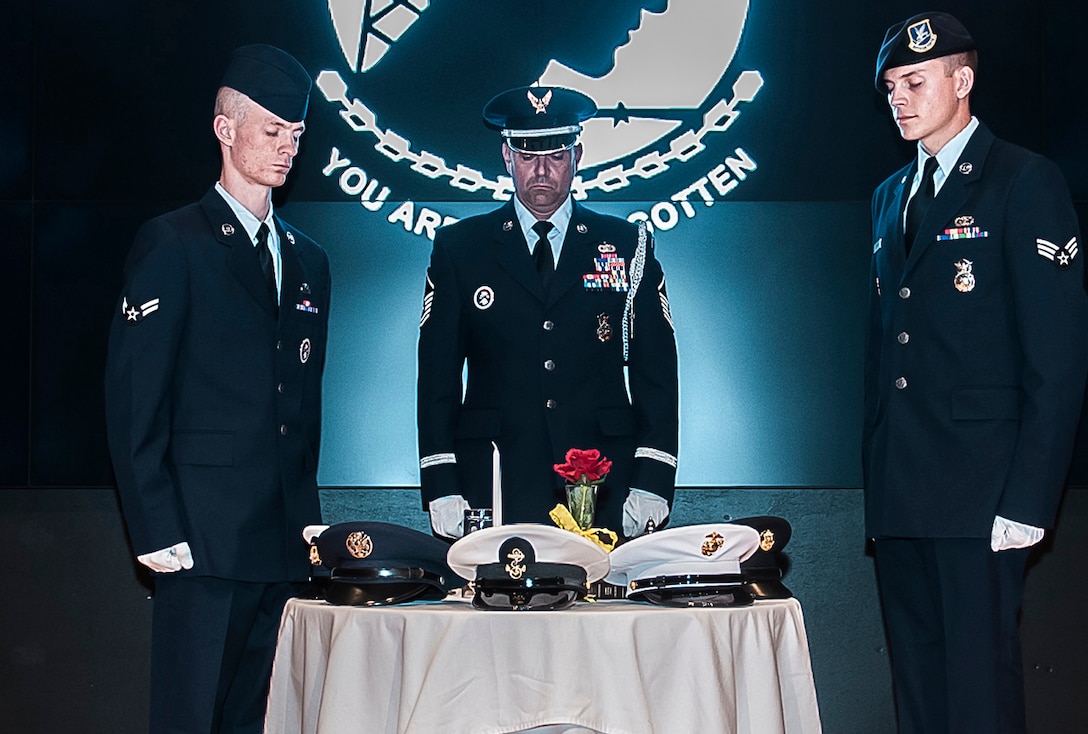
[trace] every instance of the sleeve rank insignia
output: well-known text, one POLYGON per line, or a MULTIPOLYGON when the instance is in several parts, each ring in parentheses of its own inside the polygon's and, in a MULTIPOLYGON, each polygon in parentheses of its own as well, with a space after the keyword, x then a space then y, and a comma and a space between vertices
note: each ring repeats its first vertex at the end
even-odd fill
POLYGON ((152 299, 137 307, 128 303, 127 296, 123 298, 121 313, 126 322, 132 325, 137 324, 159 308, 159 298, 152 299))
POLYGON ((1041 238, 1037 238, 1037 250, 1038 254, 1053 262, 1061 269, 1066 269, 1070 267, 1078 252, 1079 248, 1075 235, 1064 246, 1060 246, 1041 238))

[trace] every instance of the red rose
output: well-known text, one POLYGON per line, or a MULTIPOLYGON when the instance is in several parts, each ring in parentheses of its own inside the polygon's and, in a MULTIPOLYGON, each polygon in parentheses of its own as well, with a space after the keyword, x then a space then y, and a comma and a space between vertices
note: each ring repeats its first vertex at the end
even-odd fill
POLYGON ((606 458, 602 457, 600 451, 596 449, 585 450, 573 448, 568 450, 565 457, 566 463, 553 465, 554 471, 572 483, 599 483, 611 469, 612 462, 606 458))

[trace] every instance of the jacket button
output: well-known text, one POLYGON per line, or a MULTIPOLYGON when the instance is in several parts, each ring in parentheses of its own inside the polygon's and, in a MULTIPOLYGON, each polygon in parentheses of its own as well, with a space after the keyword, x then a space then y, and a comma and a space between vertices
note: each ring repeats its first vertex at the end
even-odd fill
POLYGON ((555 326, 554 322, 551 320, 545 320, 543 323, 543 329, 546 331, 552 331, 555 326))
POLYGON ((904 287, 899 290, 898 294, 899 294, 900 298, 904 299, 908 299, 911 295, 911 291, 908 287, 904 287))
POLYGON ((904 377, 900 377, 896 379, 895 384, 896 388, 901 390, 907 388, 907 381, 904 377))
POLYGON ((905 344, 909 342, 910 337, 907 332, 902 332, 898 334, 897 339, 900 344, 905 344))
POLYGON ((282 424, 280 427, 280 432, 281 436, 286 436, 288 431, 287 426, 286 424, 282 424))
POLYGON ((543 366, 544 366, 545 370, 549 371, 553 371, 555 368, 555 361, 549 359, 544 362, 543 366))
POLYGON ((279 394, 283 394, 285 391, 285 387, 283 383, 282 382, 278 384, 276 389, 279 394))
POLYGON ((275 348, 277 352, 282 351, 282 341, 277 341, 275 347, 275 348))
POLYGON ((545 404, 548 409, 553 409, 557 407, 557 402, 553 399, 548 399, 545 404))

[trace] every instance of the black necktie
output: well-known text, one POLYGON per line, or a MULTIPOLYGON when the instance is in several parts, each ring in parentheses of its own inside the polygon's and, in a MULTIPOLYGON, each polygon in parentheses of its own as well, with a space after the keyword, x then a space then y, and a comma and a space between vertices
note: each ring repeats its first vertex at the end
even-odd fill
POLYGON ((534 262, 542 287, 546 290, 554 270, 554 262, 551 247, 548 239, 548 235, 553 226, 549 221, 539 221, 531 227, 538 236, 533 252, 534 262))
POLYGON ((934 197, 934 181, 933 177, 938 165, 936 157, 932 156, 926 160, 919 188, 909 202, 907 206, 905 228, 905 250, 908 255, 920 225, 934 197))
POLYGON ((261 223, 256 238, 256 245, 258 252, 258 257, 265 280, 273 299, 274 303, 278 302, 278 298, 274 268, 272 261, 272 256, 268 241, 270 231, 266 223, 261 223))

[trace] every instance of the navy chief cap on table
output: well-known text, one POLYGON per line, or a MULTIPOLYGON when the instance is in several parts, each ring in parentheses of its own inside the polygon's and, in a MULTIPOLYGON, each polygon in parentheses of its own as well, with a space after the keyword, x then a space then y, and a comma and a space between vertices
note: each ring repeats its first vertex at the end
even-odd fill
POLYGON ((219 86, 229 87, 244 94, 262 107, 288 122, 301 122, 306 116, 312 81, 308 73, 294 57, 277 47, 265 44, 253 44, 237 48, 233 54, 219 86))
POLYGON ((921 13, 889 27, 877 57, 875 84, 878 91, 885 92, 881 77, 887 69, 914 64, 975 49, 975 43, 965 27, 952 15, 941 12, 921 13))
POLYGON ((597 111, 596 104, 587 95, 574 90, 558 87, 519 87, 499 94, 490 100, 483 109, 483 117, 487 125, 498 130, 511 148, 522 152, 543 155, 568 149, 573 147, 582 128, 581 123, 593 117, 597 111))
POLYGON ((449 591, 464 584, 445 563, 448 544, 432 536, 412 529, 389 523, 360 521, 334 524, 326 529, 312 541, 317 554, 310 559, 316 564, 320 564, 331 571, 326 591, 326 599, 334 604, 377 606, 417 601, 443 600, 449 591))
POLYGON ((553 526, 525 523, 486 528, 468 534, 449 547, 447 559, 451 568, 465 578, 473 581, 474 593, 472 604, 478 609, 523 611, 530 610, 555 610, 569 607, 586 596, 589 583, 599 581, 609 570, 609 555, 602 547, 581 536, 553 526))

